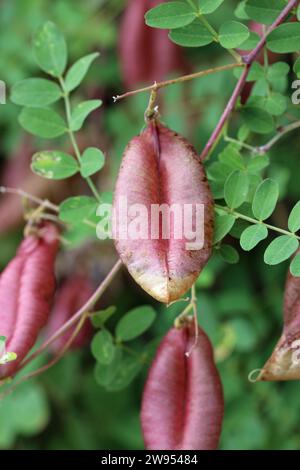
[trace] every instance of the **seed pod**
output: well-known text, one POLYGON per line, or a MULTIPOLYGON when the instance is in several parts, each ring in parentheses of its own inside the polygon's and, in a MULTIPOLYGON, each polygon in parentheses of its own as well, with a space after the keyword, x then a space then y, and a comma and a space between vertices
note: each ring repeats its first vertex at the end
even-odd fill
POLYGON ((289 271, 288 273, 285 289, 284 302, 284 325, 282 334, 271 356, 263 368, 257 380, 269 381, 292 380, 300 380, 300 277, 294 277, 289 271))
POLYGON ((191 324, 179 330, 172 328, 164 338, 158 350, 148 376, 143 395, 141 415, 141 422, 146 448, 150 450, 211 450, 217 447, 221 430, 224 409, 222 386, 214 361, 212 348, 209 340, 203 330, 199 329, 199 335, 197 343, 189 356, 185 355, 193 346, 195 333, 194 326, 191 324))
POLYGON ((47 321, 55 289, 54 264, 58 246, 58 230, 54 225, 47 223, 40 228, 38 235, 29 235, 22 242, 15 257, 8 265, 1 275, 0 280, 0 334, 7 338, 6 349, 17 354, 17 360, 4 366, 0 365, 0 378, 8 377, 14 373, 17 367, 33 346, 41 329, 47 321))
MULTIPOLYGON (((54 302, 54 304, 46 330, 45 338, 50 338, 62 325, 68 321, 77 310, 83 306, 93 293, 93 288, 89 279, 85 276, 77 274, 71 277, 65 281, 57 292, 54 302)), ((85 345, 91 336, 92 328, 90 322, 87 320, 72 344, 71 349, 81 348, 85 345)), ((71 328, 54 342, 50 346, 51 351, 55 354, 59 353, 63 348, 72 335, 76 326, 71 328)))
MULTIPOLYGON (((213 200, 203 167, 194 149, 185 139, 161 124, 152 122, 141 135, 132 139, 125 151, 116 186, 114 198, 114 210, 113 231, 117 250, 122 260, 137 283, 147 292, 161 302, 169 303, 181 297, 192 285, 211 255, 213 232, 213 200), (198 206, 204 211, 196 233, 203 234, 203 247, 190 249, 188 245, 188 238, 183 224, 175 227, 175 216, 169 219, 169 233, 163 233, 163 229, 168 217, 160 217, 159 223, 152 215, 161 204, 171 212, 172 207, 178 207, 182 215, 188 206, 192 207, 194 216, 198 206), (135 239, 130 235, 129 226, 135 218, 131 210, 141 206, 147 210, 148 218, 142 222, 142 239, 135 239), (125 222, 120 215, 124 200, 128 207, 125 222), (183 228, 181 236, 175 233, 177 228, 183 228), (127 234, 123 234, 124 225, 128 227, 127 234)), ((193 229, 195 229, 195 217, 193 217, 193 229)))
POLYGON ((187 70, 183 58, 182 50, 168 39, 168 31, 160 29, 152 28, 145 25, 144 15, 150 9, 161 3, 161 0, 129 0, 122 19, 120 37, 120 56, 122 73, 126 87, 132 88, 142 83, 150 83, 163 80, 170 73, 176 71, 187 70))

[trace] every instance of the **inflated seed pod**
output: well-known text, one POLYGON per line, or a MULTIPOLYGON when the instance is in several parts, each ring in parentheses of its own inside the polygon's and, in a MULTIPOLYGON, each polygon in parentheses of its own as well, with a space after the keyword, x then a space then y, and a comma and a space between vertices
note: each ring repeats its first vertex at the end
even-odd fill
POLYGON ((121 68, 124 81, 127 87, 132 88, 142 83, 151 83, 165 79, 171 72, 186 70, 186 66, 183 57, 182 49, 170 41, 167 30, 148 27, 145 23, 144 16, 147 11, 162 2, 161 0, 129 0, 124 13, 121 23, 120 40, 119 44, 121 64, 121 68))
POLYGON ((57 229, 53 224, 47 223, 38 229, 37 234, 27 236, 22 242, 15 256, 2 273, 0 279, 0 335, 7 337, 6 350, 17 354, 17 360, 5 365, 0 365, 0 379, 13 375, 19 364, 33 346, 41 329, 45 324, 49 315, 55 288, 54 265, 59 243, 59 234, 57 229))
MULTIPOLYGON (((81 308, 93 294, 93 287, 90 280, 85 275, 75 274, 63 282, 56 294, 49 321, 47 325, 45 334, 46 338, 49 338, 81 308)), ((71 349, 81 348, 85 345, 91 336, 92 331, 92 327, 90 322, 87 320, 72 344, 71 349)), ((60 337, 50 345, 51 351, 55 354, 59 353, 63 348, 72 335, 77 325, 74 327, 69 329, 65 334, 60 337)))
POLYGON ((158 122, 150 122, 146 129, 138 136, 132 139, 125 150, 114 193, 114 215, 113 232, 118 253, 134 279, 143 289, 159 301, 167 303, 178 299, 191 287, 209 258, 212 250, 213 228, 213 200, 202 163, 200 162, 195 149, 182 137, 158 122), (184 219, 188 207, 193 209, 193 226, 196 236, 203 236, 203 245, 190 247, 185 225, 178 223, 178 217, 175 225, 175 211, 169 220, 169 230, 163 231, 165 222, 167 226, 168 212, 158 220, 153 215, 160 205, 170 210, 175 206, 184 219), (134 238, 130 229, 136 220, 134 213, 137 207, 147 211, 147 219, 143 219, 140 225, 143 232, 140 237, 134 238), (198 208, 203 208, 203 213, 195 227, 195 215, 198 208), (125 219, 120 214, 124 214, 124 202, 128 209, 125 219), (183 228, 181 235, 175 229, 183 228))
POLYGON ((197 344, 193 348, 195 333, 194 327, 192 324, 179 329, 172 328, 162 341, 148 375, 143 395, 141 415, 141 423, 146 448, 152 450, 211 450, 217 447, 221 431, 224 408, 222 386, 214 361, 212 348, 209 340, 204 331, 200 329, 197 344), (190 355, 185 354, 190 351, 190 355))
POLYGON ((294 277, 289 271, 287 276, 284 299, 284 325, 282 334, 271 356, 261 371, 257 380, 271 381, 292 380, 300 380, 300 277, 294 277))

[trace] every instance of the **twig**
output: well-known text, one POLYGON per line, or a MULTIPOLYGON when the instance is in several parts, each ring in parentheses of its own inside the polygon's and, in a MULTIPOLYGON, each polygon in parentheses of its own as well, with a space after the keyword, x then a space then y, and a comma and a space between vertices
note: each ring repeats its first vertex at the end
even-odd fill
POLYGON ((235 88, 219 121, 216 127, 208 141, 201 155, 201 161, 208 157, 222 132, 223 128, 227 121, 236 104, 242 90, 244 86, 252 64, 264 46, 268 35, 279 25, 283 22, 290 12, 296 5, 298 0, 290 0, 286 6, 261 39, 255 48, 247 55, 242 57, 246 66, 240 78, 237 83, 235 88))
POLYGON ((72 326, 78 322, 85 313, 93 308, 95 304, 100 298, 108 287, 120 269, 122 265, 121 260, 118 260, 106 277, 91 297, 63 326, 48 339, 35 351, 26 359, 20 364, 18 371, 38 356, 44 351, 55 341, 69 330, 72 326))
POLYGON ((21 189, 2 186, 0 186, 0 193, 6 194, 5 193, 17 195, 17 196, 25 198, 39 205, 43 205, 44 208, 48 208, 56 212, 59 212, 59 207, 46 199, 46 200, 41 199, 21 189))
POLYGON ((244 65, 240 63, 233 63, 235 64, 230 64, 201 71, 172 79, 162 82, 155 83, 152 85, 148 86, 135 90, 127 92, 121 95, 113 96, 114 103, 120 100, 137 94, 154 90, 158 90, 167 86, 188 81, 204 76, 215 73, 228 70, 239 67, 244 67, 244 65))
POLYGON ((271 230, 279 233, 285 235, 296 238, 300 241, 300 236, 297 236, 296 234, 280 228, 266 223, 257 219, 252 218, 238 212, 226 206, 218 205, 220 204, 215 204, 215 208, 229 214, 234 216, 235 218, 244 220, 250 223, 258 225, 263 225, 267 228, 271 230))
POLYGON ((279 129, 277 134, 268 142, 265 144, 261 146, 255 147, 253 147, 253 153, 257 154, 262 155, 266 153, 284 136, 288 133, 299 128, 300 128, 300 121, 295 121, 295 122, 288 125, 279 129))

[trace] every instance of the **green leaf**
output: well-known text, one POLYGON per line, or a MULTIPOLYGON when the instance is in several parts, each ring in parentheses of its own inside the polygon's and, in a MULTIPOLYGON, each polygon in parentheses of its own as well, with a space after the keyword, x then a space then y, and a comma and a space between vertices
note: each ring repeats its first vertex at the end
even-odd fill
POLYGON ((246 199, 249 187, 249 183, 247 174, 241 171, 237 170, 229 175, 225 183, 224 192, 224 197, 226 202, 229 207, 233 209, 239 207, 246 199))
POLYGON ((275 265, 280 263, 286 260, 298 249, 299 245, 299 241, 293 236, 283 235, 273 240, 266 250, 264 254, 264 260, 266 264, 271 265, 275 265))
MULTIPOLYGON (((247 79, 248 82, 256 81, 260 79, 265 77, 265 72, 264 68, 260 63, 256 62, 255 62, 251 65, 250 70, 247 79)), ((240 78, 243 72, 244 71, 239 68, 238 69, 234 69, 234 74, 236 78, 240 78)))
POLYGON ((235 223, 236 220, 234 216, 228 214, 222 215, 217 214, 215 218, 214 240, 214 244, 215 244, 222 240, 230 231, 235 223))
POLYGON ((300 55, 295 62, 293 68, 293 70, 299 78, 300 75, 300 55))
POLYGON ((261 224, 256 224, 248 227, 244 230, 241 236, 240 240, 240 244, 243 250, 248 251, 252 250, 255 247, 263 240, 268 237, 268 230, 265 225, 261 224))
POLYGON ((102 169, 105 163, 105 157, 103 153, 100 149, 92 147, 90 147, 85 150, 82 155, 81 164, 81 175, 85 178, 94 174, 98 171, 102 169))
POLYGON ((220 248, 219 252, 221 256, 224 261, 230 264, 236 264, 239 260, 239 254, 235 248, 234 248, 230 245, 223 244, 220 248))
POLYGON ((100 55, 97 51, 96 53, 92 53, 83 57, 74 63, 68 71, 66 75, 65 84, 65 88, 69 93, 73 90, 81 83, 88 71, 92 63, 100 55))
POLYGON ((19 116, 19 122, 24 129, 28 132, 36 136, 48 139, 54 138, 62 135, 66 132, 67 128, 65 123, 62 117, 56 112, 49 108, 45 108, 41 107, 32 108, 26 107, 28 108, 23 108, 19 116))
POLYGON ((110 381, 106 385, 106 389, 109 391, 114 392, 122 390, 130 385, 130 384, 135 378, 141 370, 143 366, 143 364, 139 357, 134 357, 128 354, 129 355, 123 355, 122 359, 119 362, 117 366, 114 374, 110 381))
POLYGON ((232 171, 232 168, 223 163, 218 161, 219 162, 213 162, 208 168, 208 174, 210 179, 218 181, 225 181, 228 176, 232 171))
POLYGON ((275 116, 279 116, 283 114, 286 111, 287 107, 287 100, 285 96, 279 93, 274 92, 269 95, 266 99, 264 103, 264 106, 267 112, 275 116))
POLYGON ((16 360, 17 358, 17 354, 13 352, 6 352, 1 356, 0 357, 0 365, 3 365, 16 360))
POLYGON ((104 325, 108 320, 117 310, 116 306, 111 306, 107 308, 106 309, 95 312, 94 311, 91 317, 91 319, 92 325, 96 328, 102 328, 104 325))
POLYGON ((277 80, 289 74, 290 68, 290 66, 285 62, 276 62, 276 63, 269 66, 268 69, 267 73, 269 80, 277 80))
POLYGON ((76 106, 73 111, 71 117, 70 124, 70 128, 72 131, 76 131, 80 130, 84 122, 84 121, 91 112, 98 108, 102 105, 102 101, 100 100, 91 100, 80 103, 76 106))
POLYGON ((45 79, 39 78, 30 78, 16 83, 12 88, 11 93, 11 101, 18 105, 32 107, 39 107, 42 105, 48 105, 55 102, 61 98, 62 94, 59 86, 55 83, 45 79))
POLYGON ((218 158, 220 162, 229 167, 233 170, 237 169, 240 170, 244 170, 245 168, 245 163, 243 158, 239 151, 236 147, 235 145, 230 144, 219 154, 218 158))
POLYGON ((198 2, 199 12, 204 15, 213 13, 215 11, 219 8, 224 1, 225 0, 198 0, 198 2))
POLYGON ((270 51, 277 53, 290 53, 298 51, 300 48, 300 23, 287 23, 279 26, 274 30, 267 36, 267 46, 270 51))
POLYGON ((248 16, 253 20, 259 23, 267 24, 271 24, 274 22, 286 5, 286 2, 283 0, 248 0, 245 5, 245 10, 248 16))
POLYGON ((166 29, 173 29, 181 27, 190 24, 195 18, 195 13, 187 3, 179 2, 168 2, 166 3, 160 4, 148 11, 145 15, 145 21, 147 25, 152 27, 166 29))
POLYGON ((276 206, 277 201, 279 196, 279 190, 277 182, 271 179, 265 179, 258 187, 255 193, 252 205, 252 210, 255 217, 259 220, 264 220, 271 216, 276 206))
POLYGON ((212 35, 202 24, 196 21, 191 24, 181 28, 171 30, 169 34, 169 38, 175 43, 182 46, 189 47, 199 47, 207 45, 211 43, 214 39, 212 35))
POLYGON ((121 318, 117 325, 116 330, 116 336, 118 340, 124 341, 128 341, 133 339, 139 336, 147 330, 152 324, 155 319, 156 315, 155 311, 152 307, 148 306, 142 306, 134 309, 129 312, 121 318))
POLYGON ((72 176, 79 171, 79 166, 76 160, 72 156, 60 151, 42 151, 33 155, 32 159, 31 168, 34 173, 45 178, 57 180, 64 179, 72 176))
POLYGON ((300 277, 300 253, 297 253, 293 259, 290 265, 290 271, 292 275, 296 277, 300 277))
POLYGON ((274 121, 271 115, 264 110, 258 107, 252 106, 245 106, 242 110, 242 115, 245 123, 251 131, 258 133, 264 134, 272 132, 274 128, 274 121))
MULTIPOLYGON (((240 44, 239 48, 246 51, 254 49, 256 47, 260 40, 260 36, 256 33, 251 31, 249 31, 249 37, 241 44, 240 44)), ((255 61, 254 65, 256 63, 255 61)), ((249 79, 246 80, 249 81, 249 79)))
POLYGON ((247 27, 241 23, 234 21, 225 21, 221 26, 219 32, 219 39, 220 43, 224 48, 228 49, 235 48, 241 45, 245 41, 246 41, 250 34, 247 27))
POLYGON ((270 164, 270 160, 268 156, 265 154, 263 155, 259 155, 249 158, 248 162, 247 163, 247 169, 249 173, 257 173, 261 171, 265 168, 270 164))
POLYGON ((244 20, 248 20, 249 18, 249 17, 246 13, 245 9, 246 3, 247 0, 244 0, 239 2, 234 12, 235 16, 240 19, 244 20))
POLYGON ((116 347, 114 356, 110 364, 105 365, 98 362, 94 370, 95 379, 98 385, 105 387, 112 382, 117 373, 119 369, 120 364, 122 364, 122 358, 123 354, 121 348, 116 347))
POLYGON ((288 226, 290 231, 293 232, 298 232, 296 231, 300 230, 300 202, 299 200, 293 208, 289 216, 288 221, 288 226))
POLYGON ((88 219, 89 215, 95 215, 98 204, 97 200, 95 198, 86 196, 75 196, 67 199, 60 204, 59 212, 59 216, 62 221, 69 223, 75 224, 80 224, 84 219, 88 219))
POLYGON ((42 70, 51 75, 58 77, 62 75, 65 69, 67 61, 67 46, 63 35, 54 23, 48 21, 38 28, 33 37, 33 50, 36 61, 42 70))
POLYGON ((103 329, 96 334, 93 338, 91 345, 91 350, 94 357, 99 363, 104 364, 110 364, 114 357, 115 351, 115 347, 111 333, 107 329, 103 329))

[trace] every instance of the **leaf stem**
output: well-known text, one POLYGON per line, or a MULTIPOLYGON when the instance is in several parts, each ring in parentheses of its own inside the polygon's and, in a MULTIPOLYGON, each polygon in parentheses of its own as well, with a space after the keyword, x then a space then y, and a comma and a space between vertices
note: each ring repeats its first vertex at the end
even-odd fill
POLYGON ((238 219, 241 219, 256 225, 260 224, 273 231, 277 232, 281 234, 286 235, 297 238, 300 241, 300 237, 296 235, 296 234, 283 229, 277 227, 266 223, 262 221, 255 219, 240 213, 226 206, 221 206, 223 205, 216 204, 215 207, 217 209, 225 212, 233 216, 238 219))
MULTIPOLYGON (((66 90, 65 83, 63 77, 59 77, 58 79, 62 89, 65 106, 66 115, 68 127, 68 132, 70 139, 72 145, 77 159, 80 164, 82 160, 80 151, 74 134, 71 128, 71 105, 69 96, 69 92, 66 90)), ((85 179, 91 190, 98 202, 102 201, 101 200, 100 195, 97 190, 95 185, 90 177, 86 177, 85 179)))
POLYGON ((137 94, 154 90, 158 90, 174 84, 181 83, 212 74, 232 69, 238 67, 243 67, 244 65, 240 63, 235 63, 213 68, 182 76, 176 78, 161 82, 156 82, 152 85, 148 86, 138 89, 127 92, 121 95, 114 96, 113 98, 114 102, 120 101, 120 100, 137 94))
POLYGON ((288 133, 299 128, 300 128, 300 120, 299 120, 292 123, 279 129, 278 132, 270 141, 263 145, 258 147, 253 147, 253 151, 254 153, 262 155, 266 153, 284 136, 288 133))

